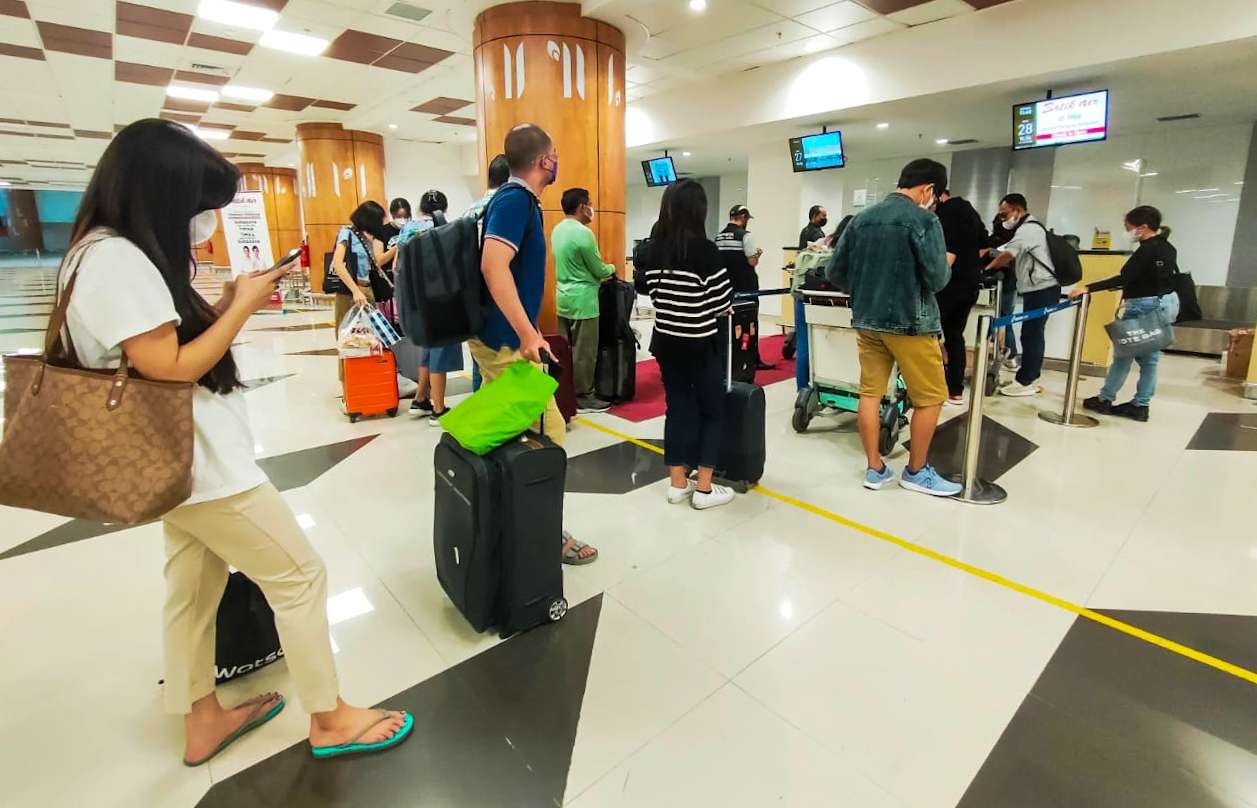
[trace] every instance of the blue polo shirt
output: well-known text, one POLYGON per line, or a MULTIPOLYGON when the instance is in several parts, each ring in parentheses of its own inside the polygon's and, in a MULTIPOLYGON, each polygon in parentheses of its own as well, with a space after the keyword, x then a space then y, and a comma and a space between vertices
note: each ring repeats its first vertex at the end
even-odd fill
MULTIPOLYGON (((546 244, 540 204, 533 192, 519 179, 512 177, 494 196, 487 210, 483 231, 485 239, 495 239, 510 246, 515 252, 510 268, 522 304, 531 322, 536 325, 542 301, 546 279, 546 244)), ((518 349, 520 345, 519 338, 494 301, 490 297, 486 307, 486 314, 479 338, 488 348, 499 350, 505 347, 518 349)))

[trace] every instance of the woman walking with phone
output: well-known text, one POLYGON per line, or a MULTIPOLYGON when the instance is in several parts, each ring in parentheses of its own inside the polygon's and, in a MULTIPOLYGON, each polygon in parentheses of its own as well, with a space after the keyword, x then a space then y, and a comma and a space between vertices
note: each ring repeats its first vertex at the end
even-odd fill
POLYGON ((138 375, 155 381, 194 382, 192 497, 164 516, 167 595, 163 618, 166 707, 185 718, 184 764, 201 765, 248 731, 270 720, 286 706, 278 693, 261 694, 232 708, 222 707, 215 694, 215 619, 231 565, 256 582, 272 608, 294 688, 310 720, 311 752, 317 758, 389 748, 408 736, 414 721, 407 713, 353 707, 341 700, 328 632, 325 567, 284 500, 256 463, 246 406, 230 344, 248 320, 269 298, 288 266, 241 275, 228 285, 217 304, 208 303, 192 286, 192 244, 208 240, 216 225, 214 211, 231 201, 237 187, 239 170, 183 126, 151 118, 131 124, 115 137, 99 162, 81 203, 60 281, 63 289, 72 270, 76 281, 68 304, 66 328, 82 367, 116 369, 124 356, 138 375))

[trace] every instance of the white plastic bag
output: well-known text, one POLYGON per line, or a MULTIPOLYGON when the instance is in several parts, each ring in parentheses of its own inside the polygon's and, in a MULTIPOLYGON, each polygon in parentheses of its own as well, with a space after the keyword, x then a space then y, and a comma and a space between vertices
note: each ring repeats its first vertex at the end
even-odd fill
POLYGON ((346 314, 340 324, 338 343, 339 357, 350 358, 377 355, 383 352, 384 347, 372 326, 370 318, 373 310, 369 305, 354 305, 346 314))

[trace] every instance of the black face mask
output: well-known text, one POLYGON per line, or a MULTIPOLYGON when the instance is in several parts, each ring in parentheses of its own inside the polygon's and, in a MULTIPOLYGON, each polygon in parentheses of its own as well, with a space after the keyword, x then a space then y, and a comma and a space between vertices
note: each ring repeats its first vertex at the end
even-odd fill
POLYGON ((825 227, 828 223, 827 217, 822 217, 817 221, 816 225, 821 228, 825 227))

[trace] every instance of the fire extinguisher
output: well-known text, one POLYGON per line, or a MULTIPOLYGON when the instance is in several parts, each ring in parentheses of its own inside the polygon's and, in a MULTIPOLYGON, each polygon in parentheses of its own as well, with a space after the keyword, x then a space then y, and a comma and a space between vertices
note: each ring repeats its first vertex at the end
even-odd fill
POLYGON ((304 269, 308 270, 311 266, 310 261, 310 249, 307 238, 306 240, 304 237, 300 245, 300 266, 304 269))

